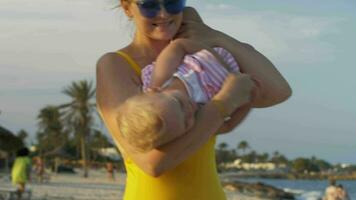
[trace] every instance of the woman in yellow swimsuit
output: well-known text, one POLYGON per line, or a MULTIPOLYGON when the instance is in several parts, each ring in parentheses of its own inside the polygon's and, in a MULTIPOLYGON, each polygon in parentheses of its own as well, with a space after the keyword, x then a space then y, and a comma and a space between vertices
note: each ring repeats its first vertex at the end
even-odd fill
MULTIPOLYGON (((214 145, 216 137, 214 133, 231 131, 228 125, 239 123, 248 110, 232 113, 241 103, 238 97, 244 96, 250 97, 251 83, 244 81, 237 75, 230 75, 226 80, 220 92, 208 103, 199 109, 194 127, 185 134, 174 141, 145 153, 137 152, 121 136, 116 123, 116 109, 128 98, 141 93, 140 69, 156 60, 161 51, 174 37, 187 38, 199 41, 211 47, 218 46, 223 47, 233 54, 238 61, 242 72, 248 74, 259 81, 260 85, 254 95, 254 105, 259 108, 273 105, 283 101, 289 97, 291 92, 288 84, 276 69, 271 62, 249 45, 238 41, 218 31, 212 29, 203 23, 196 11, 192 8, 185 8, 185 0, 121 0, 120 4, 127 17, 133 21, 136 27, 134 38, 129 45, 116 52, 107 53, 100 58, 97 65, 97 105, 106 126, 113 137, 124 158, 127 171, 126 187, 124 196, 124 200, 222 200, 226 199, 217 174, 215 163, 214 145), (223 121, 227 113, 232 118, 227 122, 223 121)), ((180 84, 175 87, 185 87, 180 84)))

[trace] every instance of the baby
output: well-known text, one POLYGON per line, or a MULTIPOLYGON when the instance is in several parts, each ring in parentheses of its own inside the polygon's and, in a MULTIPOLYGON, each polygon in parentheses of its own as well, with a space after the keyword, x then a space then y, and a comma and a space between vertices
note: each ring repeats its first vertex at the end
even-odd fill
POLYGON ((193 127, 195 119, 195 113, 197 109, 197 104, 203 104, 209 101, 220 89, 227 75, 232 72, 239 73, 239 68, 237 63, 231 54, 223 48, 215 48, 211 49, 199 43, 185 39, 180 39, 172 42, 163 50, 157 59, 156 63, 147 66, 142 70, 143 94, 129 98, 119 109, 117 118, 118 126, 123 137, 134 147, 139 151, 144 152, 165 144, 175 139, 188 131, 193 127), (177 85, 179 89, 167 89, 172 85, 177 85), (223 62, 218 59, 222 58, 223 62))

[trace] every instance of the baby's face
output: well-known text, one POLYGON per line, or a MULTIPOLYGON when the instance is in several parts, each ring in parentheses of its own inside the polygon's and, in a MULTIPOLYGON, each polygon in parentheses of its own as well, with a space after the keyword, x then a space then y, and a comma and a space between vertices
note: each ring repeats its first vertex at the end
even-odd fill
POLYGON ((196 103, 192 102, 190 98, 185 95, 185 94, 178 90, 167 90, 160 92, 158 101, 156 101, 156 104, 161 113, 161 116, 165 122, 166 126, 166 130, 165 132, 167 136, 166 141, 170 141, 182 135, 188 131, 192 128, 195 122, 195 114, 197 110, 197 106, 196 103))

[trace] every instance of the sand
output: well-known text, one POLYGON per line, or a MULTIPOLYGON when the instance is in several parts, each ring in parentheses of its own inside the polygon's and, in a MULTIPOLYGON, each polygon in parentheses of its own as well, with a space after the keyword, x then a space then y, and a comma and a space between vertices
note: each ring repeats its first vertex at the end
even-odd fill
MULTIPOLYGON (((107 173, 103 170, 90 170, 90 177, 86 179, 82 177, 80 172, 76 174, 60 174, 56 175, 52 174, 48 183, 39 183, 34 181, 28 185, 32 192, 32 200, 121 200, 122 198, 125 185, 125 181, 126 175, 121 173, 116 174, 116 178, 114 181, 107 178, 107 173)), ((233 192, 225 191, 229 200, 259 200, 261 199, 241 195, 233 192)), ((7 176, 0 178, 0 188, 13 188, 7 176)))

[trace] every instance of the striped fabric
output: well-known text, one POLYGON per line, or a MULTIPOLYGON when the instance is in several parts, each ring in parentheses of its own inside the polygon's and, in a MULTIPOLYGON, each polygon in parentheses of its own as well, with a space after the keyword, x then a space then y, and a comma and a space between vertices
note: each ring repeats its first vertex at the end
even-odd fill
MULTIPOLYGON (((198 78, 199 79, 201 88, 208 97, 210 99, 219 91, 224 81, 227 76, 228 72, 217 60, 214 55, 204 49, 194 54, 185 56, 182 63, 178 68, 176 74, 181 77, 194 71, 198 78)), ((230 53, 226 50, 219 47, 213 48, 220 56, 231 70, 235 72, 239 70, 238 64, 230 53)), ((143 90, 145 91, 149 86, 151 81, 154 64, 151 64, 142 69, 142 74, 143 90)), ((187 82, 186 85, 190 85, 187 82)))

